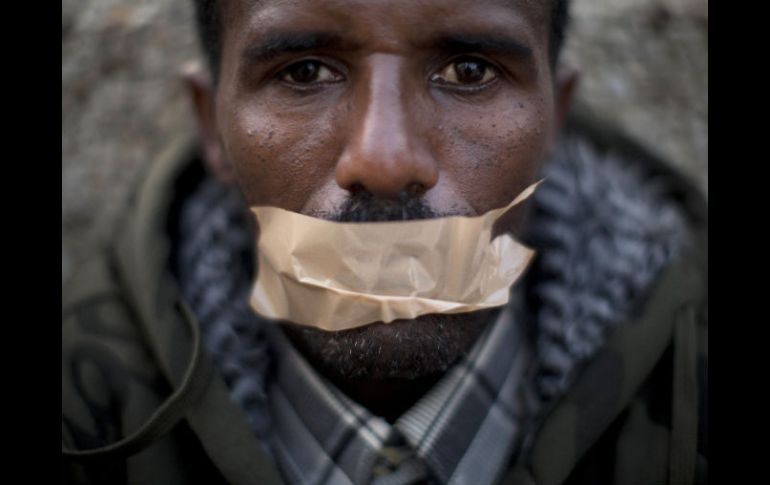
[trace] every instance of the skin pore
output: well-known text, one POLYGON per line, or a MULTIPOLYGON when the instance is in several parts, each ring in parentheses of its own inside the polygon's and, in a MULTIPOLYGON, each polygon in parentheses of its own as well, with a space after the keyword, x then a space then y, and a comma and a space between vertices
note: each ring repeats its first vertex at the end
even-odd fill
MULTIPOLYGON (((231 0, 223 3, 220 71, 216 85, 203 75, 189 77, 207 166, 223 182, 238 185, 249 206, 270 205, 313 216, 341 220, 383 220, 451 215, 478 215, 505 205, 534 180, 568 104, 572 80, 556 80, 549 59, 549 4, 538 1, 389 0, 231 0)), ((333 333, 291 325, 282 326, 294 345, 320 372, 372 412, 393 420, 414 403, 458 358, 465 354, 498 312, 494 310, 454 315, 431 315, 333 333)), ((522 213, 514 212, 500 230, 515 232, 522 213)))

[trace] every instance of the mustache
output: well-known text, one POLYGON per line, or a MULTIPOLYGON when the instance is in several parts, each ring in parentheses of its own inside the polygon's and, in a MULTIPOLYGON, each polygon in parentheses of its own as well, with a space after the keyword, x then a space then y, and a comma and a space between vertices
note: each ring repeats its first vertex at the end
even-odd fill
POLYGON ((457 215, 462 215, 449 211, 440 211, 429 206, 422 198, 410 195, 405 191, 401 193, 397 199, 384 199, 376 196, 366 191, 361 191, 350 196, 337 210, 325 213, 323 218, 338 222, 383 222, 427 219, 457 215))

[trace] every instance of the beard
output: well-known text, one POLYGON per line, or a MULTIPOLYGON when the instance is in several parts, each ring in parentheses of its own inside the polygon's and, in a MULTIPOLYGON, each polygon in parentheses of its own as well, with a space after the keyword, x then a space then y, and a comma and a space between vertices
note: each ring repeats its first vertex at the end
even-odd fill
POLYGON ((485 327, 499 310, 495 309, 469 313, 440 315, 431 314, 408 320, 396 320, 387 324, 379 322, 352 329, 333 332, 295 325, 283 325, 284 330, 295 346, 314 366, 333 379, 415 379, 443 373, 470 349, 485 327))
MULTIPOLYGON (((400 319, 390 323, 374 322, 365 326, 335 332, 291 324, 282 324, 283 329, 296 348, 319 370, 332 379, 415 379, 442 374, 468 352, 484 329, 499 312, 499 308, 468 313, 423 315, 415 319, 400 319)), ((317 212, 310 215, 340 222, 378 222, 423 219, 467 214, 434 211, 420 199, 405 195, 396 200, 381 200, 363 191, 352 195, 336 212, 317 212)))

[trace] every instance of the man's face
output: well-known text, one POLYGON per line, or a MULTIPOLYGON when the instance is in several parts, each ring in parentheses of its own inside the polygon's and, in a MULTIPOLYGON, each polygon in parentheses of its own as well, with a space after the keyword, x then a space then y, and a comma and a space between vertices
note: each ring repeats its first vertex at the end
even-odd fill
MULTIPOLYGON (((441 0, 429 1, 401 0, 236 0, 224 2, 221 65, 208 138, 219 146, 208 158, 219 157, 220 177, 237 182, 249 205, 270 205, 318 217, 368 219, 398 211, 401 203, 420 206, 417 216, 401 210, 408 217, 457 214, 478 215, 507 204, 532 181, 550 146, 555 128, 555 92, 548 52, 550 2, 522 0, 492 1, 441 0)), ((411 377, 441 371, 466 350, 490 318, 490 311, 452 316, 427 316, 416 320, 372 325, 336 334, 307 330, 291 330, 297 345, 320 366, 345 375, 411 377)))

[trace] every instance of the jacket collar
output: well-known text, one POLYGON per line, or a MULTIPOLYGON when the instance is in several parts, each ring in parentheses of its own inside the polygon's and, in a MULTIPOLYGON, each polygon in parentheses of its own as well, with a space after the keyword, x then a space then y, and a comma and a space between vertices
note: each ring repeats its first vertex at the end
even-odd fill
MULTIPOLYGON (((619 327, 600 351, 581 369, 568 393, 555 402, 529 443, 526 451, 505 477, 504 484, 562 484, 583 456, 627 405, 643 384, 674 339, 674 330, 685 323, 707 299, 706 275, 707 257, 703 241, 706 236, 704 232, 699 232, 694 236, 698 244, 667 268, 651 290, 639 316, 619 327)), ((698 409, 688 409, 688 413, 696 413, 698 409)), ((686 379, 695 378, 689 374, 686 379)))
POLYGON ((212 371, 212 364, 202 348, 195 318, 181 297, 177 286, 169 271, 170 241, 167 235, 168 217, 177 192, 176 183, 189 163, 190 137, 181 137, 172 141, 152 166, 135 199, 118 241, 115 256, 119 276, 133 306, 152 353, 175 393, 158 409, 161 413, 170 406, 175 410, 169 417, 186 416, 188 423, 198 436, 203 447, 229 483, 281 483, 278 475, 269 458, 250 430, 243 412, 230 400, 228 389, 217 373, 212 371))

